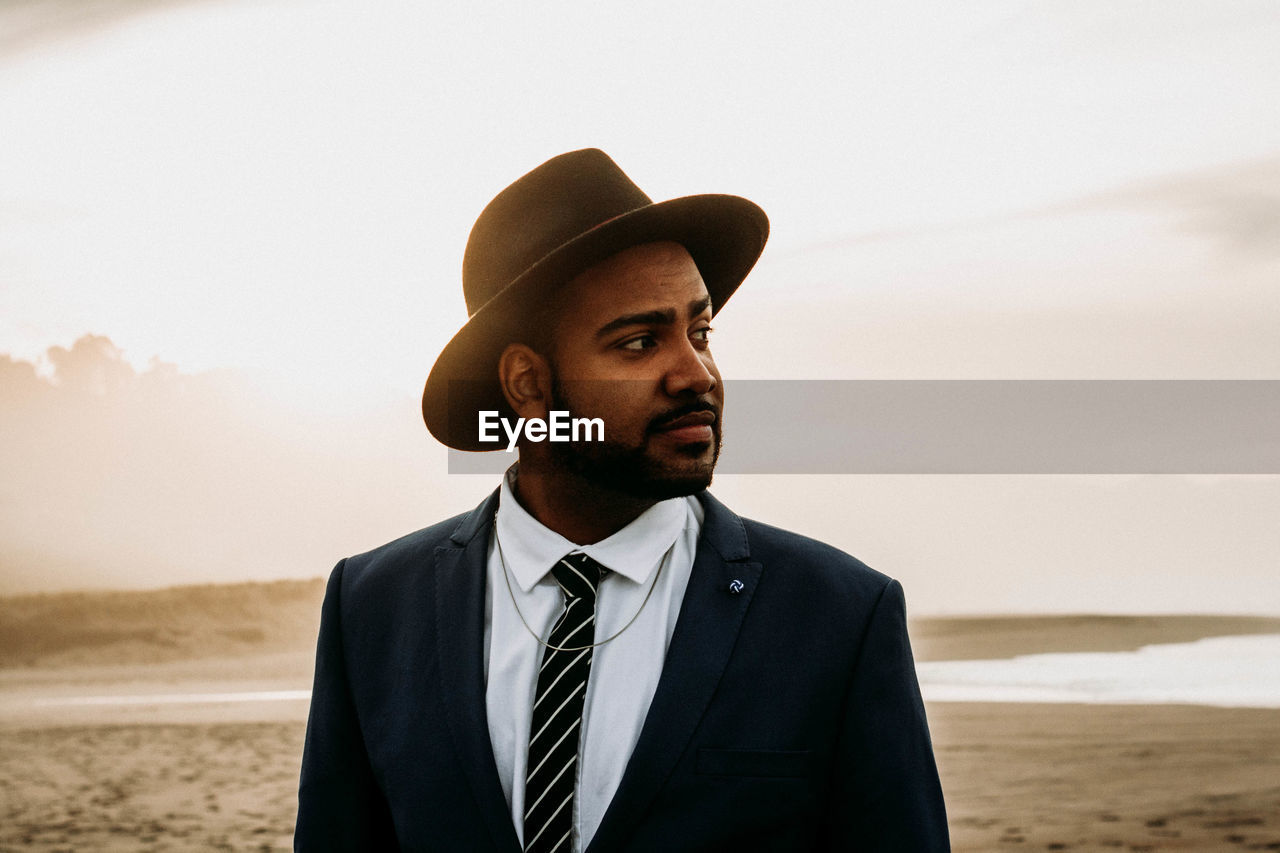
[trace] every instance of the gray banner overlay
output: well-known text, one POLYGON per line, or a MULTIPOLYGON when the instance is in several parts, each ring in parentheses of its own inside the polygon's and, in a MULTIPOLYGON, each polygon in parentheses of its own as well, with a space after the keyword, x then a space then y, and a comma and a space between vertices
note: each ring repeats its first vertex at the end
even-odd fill
MULTIPOLYGON (((1280 380, 726 380, 723 438, 718 474, 1280 474, 1280 380)), ((515 460, 515 452, 468 453, 449 450, 448 471, 455 474, 500 473, 515 460)))

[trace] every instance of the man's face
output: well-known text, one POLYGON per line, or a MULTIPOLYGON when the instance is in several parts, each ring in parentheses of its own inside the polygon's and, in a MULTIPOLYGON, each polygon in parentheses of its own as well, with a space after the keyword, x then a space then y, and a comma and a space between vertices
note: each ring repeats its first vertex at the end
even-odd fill
POLYGON ((675 243, 651 243, 628 249, 578 275, 566 289, 552 339, 552 409, 569 411, 573 417, 603 418, 605 441, 549 444, 559 463, 597 485, 638 497, 660 499, 695 493, 709 486, 720 448, 723 387, 708 344, 712 311, 708 292, 696 265, 685 248, 675 243))

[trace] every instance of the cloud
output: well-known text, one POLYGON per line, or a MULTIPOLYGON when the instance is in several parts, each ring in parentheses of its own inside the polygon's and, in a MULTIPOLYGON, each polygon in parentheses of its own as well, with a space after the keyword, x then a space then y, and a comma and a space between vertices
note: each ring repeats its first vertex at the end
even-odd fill
POLYGON ((1161 178, 1093 196, 1054 210, 1134 209, 1161 213, 1173 217, 1181 231, 1214 239, 1229 254, 1241 260, 1271 262, 1280 261, 1280 154, 1262 159, 1161 178))
POLYGON ((413 453, 422 450, 420 423, 408 405, 403 415, 374 412, 354 425, 326 413, 302 413, 271 398, 241 374, 227 370, 190 374, 157 359, 137 371, 108 337, 86 334, 68 347, 51 347, 39 364, 0 355, 0 531, 0 593, 62 588, 160 586, 177 583, 323 574, 339 557, 418 526, 421 503, 403 498, 421 494, 427 480, 413 453))
POLYGON ((7 407, 16 405, 43 392, 48 386, 37 376, 35 365, 29 362, 14 359, 7 354, 0 354, 0 390, 4 392, 3 402, 7 407))
POLYGON ((957 238, 972 239, 1026 222, 1063 227, 1071 218, 1125 210, 1171 217, 1181 231, 1215 239, 1231 254, 1253 260, 1274 261, 1280 258, 1280 153, 1267 158, 1162 177, 1042 207, 1016 212, 912 227, 851 234, 775 253, 771 260, 786 262, 887 243, 957 238))
POLYGON ((4 22, 0 34, 0 57, 11 58, 23 51, 34 49, 55 41, 83 35, 90 35, 140 15, 170 7, 188 4, 193 0, 19 0, 0 5, 0 22, 4 22))
POLYGON ((54 368, 54 382, 58 387, 71 392, 101 396, 124 392, 138 380, 135 370, 123 358, 123 354, 106 336, 86 335, 75 341, 70 350, 56 345, 48 350, 48 358, 54 368))

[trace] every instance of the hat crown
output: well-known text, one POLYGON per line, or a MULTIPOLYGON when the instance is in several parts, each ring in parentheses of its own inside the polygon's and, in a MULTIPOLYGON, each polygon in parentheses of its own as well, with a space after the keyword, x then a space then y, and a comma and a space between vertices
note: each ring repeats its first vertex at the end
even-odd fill
POLYGON ((536 263, 575 238, 612 219, 652 203, 651 199, 635 185, 608 155, 598 149, 582 149, 557 156, 528 172, 497 195, 482 211, 470 233, 463 261, 463 290, 469 316, 473 314, 536 263))

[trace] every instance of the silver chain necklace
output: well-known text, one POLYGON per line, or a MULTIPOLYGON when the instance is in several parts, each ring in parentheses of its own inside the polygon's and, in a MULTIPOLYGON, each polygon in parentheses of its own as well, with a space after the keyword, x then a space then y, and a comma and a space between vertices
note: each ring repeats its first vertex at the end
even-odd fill
POLYGON ((675 540, 664 554, 640 608, 636 612, 618 631, 605 639, 592 644, 574 647, 555 646, 543 641, 537 633, 532 629, 518 606, 510 580, 510 573, 506 563, 498 531, 497 514, 495 509, 493 521, 494 539, 511 602, 522 624, 535 641, 546 648, 558 651, 579 651, 603 645, 617 638, 633 624, 647 605, 674 545, 675 540))

